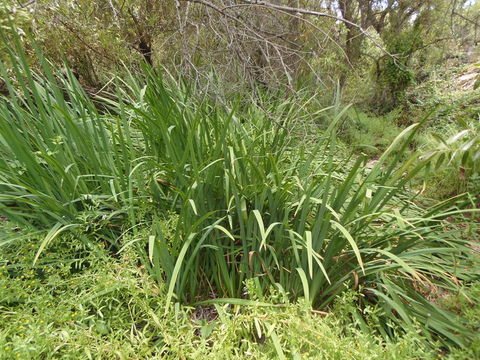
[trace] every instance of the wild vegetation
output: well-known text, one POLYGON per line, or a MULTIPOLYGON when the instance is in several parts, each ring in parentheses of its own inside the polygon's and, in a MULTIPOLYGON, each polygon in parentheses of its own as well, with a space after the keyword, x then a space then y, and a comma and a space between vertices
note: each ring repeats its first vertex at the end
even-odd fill
POLYGON ((264 2, 198 1, 65 1, 39 0, 20 5, 1 1, 0 128, 0 358, 83 358, 142 359, 146 358, 365 359, 473 359, 480 356, 479 310, 475 302, 479 289, 478 227, 480 139, 477 34, 480 15, 478 3, 453 1, 326 1, 316 5, 309 1, 264 2), (441 19, 447 14, 451 21, 447 26, 441 19))

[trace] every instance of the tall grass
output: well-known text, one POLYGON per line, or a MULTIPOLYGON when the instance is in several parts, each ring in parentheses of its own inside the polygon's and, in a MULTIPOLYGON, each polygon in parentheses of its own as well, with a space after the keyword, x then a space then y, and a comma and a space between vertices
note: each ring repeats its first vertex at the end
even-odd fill
MULTIPOLYGON (((290 134, 295 119, 305 118, 306 103, 314 100, 306 96, 303 104, 260 97, 257 104, 234 98, 229 104, 219 104, 210 98, 196 96, 196 91, 181 83, 165 80, 153 70, 147 70, 145 79, 118 80, 117 92, 112 98, 103 100, 108 110, 99 112, 71 73, 56 72, 40 54, 41 74, 33 72, 18 43, 17 51, 10 50, 16 82, 7 81, 11 96, 0 101, 0 214, 19 224, 52 229, 40 246, 41 251, 61 231, 77 226, 76 234, 89 242, 99 237, 111 244, 121 247, 121 232, 151 227, 151 236, 136 242, 144 253, 145 264, 156 280, 168 282, 168 303, 175 300, 200 303, 225 302, 246 303, 245 281, 251 278, 261 294, 279 292, 292 299, 304 298, 314 308, 325 309, 343 292, 350 289, 361 291, 365 303, 376 303, 383 308, 379 327, 385 335, 393 335, 395 322, 413 330, 418 322, 426 333, 435 333, 454 343, 462 343, 468 332, 456 319, 427 300, 425 295, 441 289, 454 290, 467 271, 457 263, 467 259, 469 251, 443 219, 462 212, 463 197, 454 198, 427 209, 416 207, 410 182, 429 162, 414 155, 403 161, 405 150, 421 125, 415 124, 404 130, 374 165, 361 156, 339 157, 335 134, 336 125, 343 113, 339 112, 325 132, 319 133, 314 142, 295 142, 290 134), (173 234, 164 232, 163 221, 174 212, 177 221, 173 234)), ((352 314, 363 327, 368 327, 360 309, 352 314)), ((2 74, 6 79, 6 69, 1 67, 2 74)))
POLYGON ((12 65, 9 76, 7 69, 0 63, 0 71, 10 91, 10 97, 0 101, 0 167, 1 211, 8 218, 25 226, 50 226, 55 223, 65 225, 77 222, 88 222, 92 228, 94 224, 102 223, 111 225, 127 211, 125 205, 132 205, 132 193, 135 174, 131 174, 133 158, 138 155, 138 149, 133 146, 126 119, 100 114, 69 70, 65 72, 54 71, 45 59, 38 52, 42 74, 34 73, 29 64, 29 60, 20 45, 18 38, 12 38, 16 44, 15 52, 10 46, 8 49, 12 65))

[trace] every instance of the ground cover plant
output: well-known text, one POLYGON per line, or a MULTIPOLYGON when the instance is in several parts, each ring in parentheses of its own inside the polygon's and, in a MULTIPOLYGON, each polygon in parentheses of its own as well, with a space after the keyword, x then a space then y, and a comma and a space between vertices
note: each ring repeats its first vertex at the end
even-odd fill
POLYGON ((479 148, 480 131, 479 112, 480 94, 479 89, 475 87, 476 76, 478 72, 478 64, 468 64, 448 69, 438 70, 432 78, 414 90, 419 103, 411 107, 417 111, 433 110, 434 112, 430 121, 430 130, 423 135, 423 141, 420 142, 427 156, 434 158, 436 162, 435 171, 431 172, 427 189, 428 195, 432 197, 442 198, 467 191, 473 194, 479 194, 480 190, 478 186, 480 149, 479 148))
MULTIPOLYGON (((423 338, 415 332, 406 334, 393 341, 359 331, 341 322, 353 305, 351 296, 339 300, 331 315, 324 317, 311 313, 308 306, 285 303, 283 307, 270 308, 249 306, 234 309, 225 304, 216 306, 216 316, 207 318, 192 307, 177 307, 167 314, 163 314, 166 297, 166 286, 159 286, 145 271, 137 266, 138 257, 134 251, 127 251, 115 260, 101 247, 86 249, 83 243, 68 236, 54 244, 35 267, 30 266, 36 254, 35 243, 42 238, 31 234, 29 243, 4 247, 1 257, 0 285, 2 289, 0 300, 0 359, 92 359, 96 358, 109 359, 199 359, 215 357, 221 359, 271 359, 277 356, 276 343, 280 345, 285 358, 346 359, 407 359, 414 358, 437 359, 439 353, 426 346, 423 338), (79 253, 83 254, 80 262, 79 253)), ((5 224, 4 231, 12 231, 12 224, 5 224)))
MULTIPOLYGON (((241 304, 263 318, 262 312, 294 303, 292 311, 334 312, 336 302, 350 294, 356 294, 343 309, 353 331, 374 332, 371 339, 379 355, 383 342, 396 337, 429 343, 417 351, 431 354, 445 354, 438 347, 468 346, 476 334, 466 320, 437 304, 436 294, 458 292, 459 282, 478 279, 478 265, 459 223, 464 223, 463 214, 474 214, 475 199, 467 193, 422 207, 414 201, 420 193, 412 181, 432 163, 432 157, 412 151, 409 146, 424 124, 422 120, 403 129, 374 163, 362 155, 339 156, 337 132, 348 109, 338 107, 326 128, 304 141, 290 134, 298 130, 298 118, 314 121, 326 111, 304 111, 315 99, 299 91, 296 102, 280 101, 264 90, 254 103, 239 97, 224 103, 189 84, 147 66, 143 75, 114 79, 111 94, 91 100, 70 70, 58 71, 37 51, 40 68, 34 71, 17 36, 11 38, 15 45, 7 47, 14 76, 8 78, 5 66, 0 68, 10 94, 0 101, 0 214, 19 232, 3 231, 2 247, 15 250, 33 244, 34 253, 20 265, 31 264, 32 288, 52 294, 49 285, 35 279, 53 246, 61 246, 66 256, 53 271, 71 273, 66 264, 91 272, 96 277, 100 267, 119 266, 134 273, 133 278, 111 280, 113 287, 98 291, 108 304, 103 305, 94 293, 95 284, 81 283, 77 290, 87 298, 88 310, 73 307, 61 310, 67 315, 80 314, 86 319, 80 329, 65 320, 58 329, 72 325, 70 329, 81 343, 93 333, 104 336, 109 327, 120 328, 138 320, 120 315, 110 326, 101 314, 124 301, 119 287, 129 283, 136 297, 148 296, 133 312, 159 326, 172 326, 173 318, 184 311, 180 304, 213 309, 224 322, 239 320, 221 313, 241 304), (148 290, 135 277, 148 278, 148 290), (124 263, 126 253, 135 260, 124 263)), ((277 357, 294 356, 316 357, 300 344, 291 344, 267 322, 251 328, 258 338, 233 333, 232 342, 246 336, 245 354, 266 335, 277 357)), ((155 350, 153 335, 132 324, 131 346, 123 349, 129 355, 139 346, 148 355, 188 356, 175 354, 178 349, 155 350)), ((16 300, 7 296, 3 306, 15 319, 17 309, 33 293, 18 284, 16 300)), ((10 276, 17 280, 16 265, 6 258, 7 274, 4 286, 9 287, 10 276)), ((14 349, 16 332, 2 334, 5 347, 14 349)), ((195 325, 181 315, 193 344, 195 325)), ((47 280, 61 283, 58 293, 70 291, 60 279, 48 276, 47 280)), ((214 331, 200 318, 200 335, 214 331)), ((29 357, 34 346, 19 355, 29 357)), ((74 283, 83 275, 71 275, 74 283)), ((68 299, 61 306, 72 306, 68 299)), ((402 356, 411 356, 408 348, 402 356)))
MULTIPOLYGON (((278 357, 277 346, 286 358, 338 359, 472 359, 479 356, 474 347, 448 351, 439 344, 430 344, 420 335, 418 324, 415 331, 389 339, 360 330, 350 312, 357 307, 358 294, 350 292, 337 299, 327 315, 312 312, 308 304, 283 302, 283 297, 279 292, 267 299, 273 303, 282 303, 282 307, 235 306, 215 304, 215 311, 186 306, 176 306, 169 313, 164 314, 167 288, 150 277, 145 269, 138 266, 139 254, 132 248, 114 259, 101 245, 90 247, 66 233, 53 244, 35 266, 31 266, 37 251, 37 244, 43 239, 43 235, 26 232, 22 244, 14 243, 2 246, 0 261, 0 359, 90 359, 94 358, 111 359, 198 359, 215 357, 221 359, 269 359, 278 357)), ((478 291, 477 283, 473 287, 443 300, 445 307, 465 317, 473 331, 478 326, 478 305, 475 301, 478 291)), ((11 222, 2 222, 0 229, 3 235, 19 230, 11 222)), ((373 322, 379 308, 369 307, 363 310, 366 318, 373 322)), ((256 298, 258 294, 253 283, 248 285, 250 297, 256 298)))

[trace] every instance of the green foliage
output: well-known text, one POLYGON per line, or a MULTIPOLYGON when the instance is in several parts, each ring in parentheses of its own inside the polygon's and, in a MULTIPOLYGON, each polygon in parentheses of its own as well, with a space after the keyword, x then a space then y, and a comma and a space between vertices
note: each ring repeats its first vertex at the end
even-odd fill
MULTIPOLYGON (((448 296, 442 300, 443 305, 457 313, 462 314, 468 321, 470 326, 474 329, 478 328, 480 324, 480 304, 476 300, 480 295, 480 283, 477 282, 463 288, 457 294, 452 294, 448 296)), ((477 249, 478 251, 478 244, 477 249)))
POLYGON ((385 56, 377 69, 377 77, 381 93, 379 100, 383 102, 381 105, 383 111, 389 111, 403 102, 405 102, 405 94, 408 87, 412 84, 414 77, 414 73, 410 67, 411 58, 414 53, 422 44, 421 37, 422 27, 417 24, 411 28, 398 33, 389 34, 385 37, 385 41, 387 50, 393 56, 385 56))
POLYGON ((463 121, 458 124, 445 128, 445 133, 448 137, 442 136, 444 134, 434 133, 429 140, 429 145, 430 149, 422 157, 432 159, 432 164, 434 164, 433 177, 444 177, 444 180, 438 179, 442 184, 443 190, 439 187, 435 189, 446 196, 468 191, 474 196, 478 195, 480 190, 479 182, 480 178, 480 128, 478 125, 478 119, 467 123, 463 121), (451 185, 445 186, 447 181, 451 181, 451 185))
POLYGON ((480 127, 479 122, 480 100, 480 91, 473 89, 473 78, 471 74, 475 75, 475 67, 463 65, 446 70, 437 70, 429 81, 416 88, 412 94, 419 103, 413 108, 419 111, 433 111, 429 131, 424 134, 419 142, 424 153, 423 157, 432 159, 432 165, 427 177, 427 195, 438 198, 445 198, 449 196, 468 191, 474 196, 479 193, 478 181, 480 168, 480 127))
MULTIPOLYGON (((31 14, 24 9, 19 9, 14 6, 10 0, 0 0, 0 32, 6 36, 12 36, 12 25, 16 28, 13 32, 23 39, 28 31, 31 20, 31 14)), ((9 63, 8 51, 4 41, 0 41, 0 61, 8 65, 9 63)), ((5 76, 0 74, 0 97, 6 90, 4 87, 3 76, 5 76)))
POLYGON ((176 19, 174 13, 174 4, 167 1, 123 1, 113 0, 109 1, 71 0, 58 1, 54 0, 38 0, 35 10, 35 40, 43 46, 45 52, 49 59, 57 64, 61 64, 66 60, 82 84, 92 87, 98 90, 110 81, 112 72, 119 75, 124 75, 124 66, 128 66, 131 71, 138 71, 143 60, 142 47, 151 47, 143 50, 154 52, 161 60, 169 59, 163 52, 155 49, 154 42, 164 42, 165 32, 172 28, 172 22, 176 19))
POLYGON ((16 31, 21 35, 25 35, 27 29, 23 28, 29 25, 31 18, 27 11, 23 9, 19 9, 12 5, 10 1, 6 0, 0 0, 0 28, 4 31, 9 31, 13 28, 11 26, 13 23, 16 27, 16 31))
POLYGON ((162 315, 166 300, 164 287, 157 285, 142 269, 135 266, 138 259, 134 251, 123 251, 118 259, 114 259, 98 247, 87 248, 69 235, 50 248, 35 267, 31 265, 40 236, 24 233, 24 242, 4 247, 0 259, 0 359, 129 359, 133 358, 156 359, 160 356, 165 359, 200 359, 204 358, 227 359, 277 359, 279 350, 288 358, 327 359, 436 359, 438 351, 429 348, 419 333, 409 332, 391 341, 356 329, 350 323, 342 324, 355 297, 343 297, 330 315, 323 317, 312 313, 303 304, 286 304, 282 307, 263 308, 253 306, 233 307, 219 304, 210 310, 212 317, 202 317, 208 309, 174 306, 168 314, 162 315))
POLYGON ((399 111, 394 111, 383 116, 367 114, 359 110, 355 109, 348 112, 346 121, 340 134, 349 146, 354 146, 356 150, 360 150, 365 153, 372 156, 377 156, 387 149, 402 130, 395 124, 399 116, 399 111))
MULTIPOLYGON (((322 310, 330 307, 338 295, 361 286, 365 296, 363 305, 378 304, 377 328, 386 337, 396 335, 397 328, 416 332, 416 321, 420 322, 423 336, 439 335, 445 342, 464 344, 471 332, 460 321, 423 297, 426 289, 456 288, 456 280, 479 275, 465 268, 470 252, 453 228, 446 232, 444 219, 460 214, 467 201, 459 197, 422 209, 413 203, 409 183, 429 162, 414 155, 401 162, 420 125, 414 124, 402 131, 375 163, 368 165, 365 157, 338 159, 335 132, 344 110, 331 120, 329 128, 312 143, 295 144, 289 134, 293 120, 303 115, 302 110, 312 99, 307 93, 302 104, 273 100, 265 93, 260 93, 259 104, 242 104, 237 98, 226 104, 219 104, 207 97, 199 97, 196 90, 182 83, 166 80, 149 68, 144 79, 131 78, 116 88, 116 95, 102 100, 106 111, 101 113, 83 91, 71 73, 54 72, 42 56, 43 74, 33 74, 18 43, 18 57, 11 55, 20 86, 17 90, 8 82, 12 97, 0 100, 0 213, 23 227, 51 228, 40 243, 33 263, 37 262, 56 238, 67 232, 90 247, 100 243, 124 251, 136 244, 143 264, 159 284, 167 283, 164 314, 171 314, 173 302, 179 301, 201 304, 262 304, 246 297, 245 282, 253 279, 260 298, 279 292, 282 298, 303 299, 309 305, 322 310)), ((278 335, 266 325, 277 353, 281 353, 278 335)), ((309 116, 317 117, 321 110, 309 116)))
MULTIPOLYGON (((340 85, 329 107, 307 88, 288 98, 264 85, 251 97, 213 82, 214 72, 194 82, 175 79, 164 70, 136 66, 155 52, 155 58, 184 66, 175 51, 193 46, 192 65, 212 66, 200 48, 217 49, 225 46, 225 38, 218 43, 208 27, 196 28, 197 40, 175 44, 167 51, 158 44, 165 37, 175 20, 173 3, 153 2, 38 1, 40 13, 33 14, 0 0, 1 80, 0 119, 0 287, 0 358, 246 358, 394 359, 447 357, 466 360, 479 356, 478 311, 467 298, 476 298, 480 267, 468 241, 478 235, 477 217, 479 168, 478 90, 454 92, 439 91, 433 79, 412 96, 424 112, 441 105, 423 136, 424 148, 415 153, 422 124, 414 123, 404 129, 393 125, 400 115, 395 111, 379 117, 341 107, 340 85), (74 66, 59 70, 24 36, 33 15, 39 39, 57 64, 64 58, 74 66), (80 84, 104 85, 110 94, 87 95, 80 84), (362 152, 346 156, 337 134, 362 152), (426 190, 428 196, 445 200, 438 203, 416 198, 426 190), (457 292, 462 281, 474 284, 465 292, 457 292), (418 180, 427 180, 427 187, 419 189, 418 180), (119 66, 122 61, 131 66, 131 72, 119 66), (451 345, 462 348, 448 354, 451 345)), ((405 1, 404 6, 392 7, 379 37, 393 57, 369 53, 377 62, 378 102, 384 111, 406 101, 407 89, 413 83, 415 67, 425 62, 416 52, 423 49, 429 15, 440 8, 405 1), (407 21, 396 23, 395 12, 406 14, 407 21)), ((310 63, 329 77, 326 81, 336 85, 339 73, 355 72, 360 80, 369 67, 364 57, 356 70, 337 65, 345 49, 325 50, 310 63)), ((263 62, 265 55, 255 45, 245 53, 256 54, 257 79, 284 78, 263 62)), ((293 84, 317 84, 319 77, 299 66, 297 79, 284 76, 293 84)), ((313 34, 297 44, 313 48, 318 42, 313 34)), ((333 22, 318 21, 316 30, 330 31, 333 22)), ((349 97, 371 85, 367 80, 360 87, 350 86, 349 97)), ((188 38, 191 22, 179 34, 188 38)), ((227 65, 234 79, 236 62, 227 65)), ((190 21, 205 13, 192 11, 190 21)))
POLYGON ((474 331, 476 332, 476 336, 472 339, 472 343, 469 347, 453 353, 449 358, 454 359, 472 359, 480 357, 480 337, 479 333, 480 327, 480 307, 477 300, 480 295, 480 282, 474 282, 457 293, 446 296, 442 301, 442 305, 451 310, 463 316, 468 321, 467 325, 474 331))
MULTIPOLYGON (((59 72, 54 74, 48 66, 44 65, 45 77, 40 77, 30 69, 25 53, 20 52, 18 58, 12 57, 16 77, 19 81, 19 87, 14 89, 10 79, 6 81, 12 96, 0 102, 0 168, 2 212, 10 218, 27 225, 23 219, 34 217, 29 223, 36 225, 50 225, 54 222, 71 223, 87 218, 93 222, 109 222, 113 224, 124 215, 124 209, 118 207, 120 198, 127 204, 133 190, 132 184, 135 174, 130 174, 133 159, 129 157, 135 153, 125 121, 105 116, 99 113, 70 72, 65 75, 59 72), (102 209, 108 212, 108 221, 103 215, 102 209), (15 197, 15 206, 10 205, 15 197), (68 98, 63 94, 68 90, 68 98)), ((7 79, 5 67, 0 66, 1 74, 7 79)))
POLYGON ((419 110, 428 111, 435 110, 430 124, 440 133, 444 132, 444 126, 448 132, 450 126, 457 124, 465 127, 464 123, 467 123, 477 119, 480 109, 480 91, 473 89, 474 77, 477 69, 474 65, 458 64, 448 66, 439 66, 431 69, 428 80, 416 86, 409 94, 409 98, 412 99, 411 108, 419 110), (463 80, 464 76, 467 76, 467 81, 463 80))

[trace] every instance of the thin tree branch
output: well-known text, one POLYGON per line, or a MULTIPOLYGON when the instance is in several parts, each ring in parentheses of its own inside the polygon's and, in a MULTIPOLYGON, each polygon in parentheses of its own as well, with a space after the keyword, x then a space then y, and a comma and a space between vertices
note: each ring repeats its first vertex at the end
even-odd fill
MULTIPOLYGON (((358 29, 363 35, 367 37, 379 48, 388 55, 394 58, 394 56, 387 51, 382 45, 377 42, 378 41, 359 25, 342 17, 341 17, 327 13, 320 12, 301 8, 297 8, 281 5, 273 4, 265 1, 249 0, 241 0, 246 4, 232 5, 220 10, 222 10, 234 7, 245 6, 256 6, 269 8, 295 14, 301 14, 314 16, 319 17, 324 17, 339 21, 354 27, 358 29)), ((191 1, 205 3, 205 0, 186 0, 191 1)))
POLYGON ((214 10, 238 22, 238 19, 228 14, 227 10, 240 7, 249 7, 253 6, 258 7, 262 7, 288 13, 296 15, 309 15, 319 17, 324 17, 347 24, 359 30, 362 34, 368 38, 382 51, 389 56, 395 59, 395 56, 388 52, 378 41, 359 25, 342 17, 341 17, 327 13, 310 10, 309 9, 297 8, 270 3, 265 1, 253 0, 242 0, 244 4, 236 4, 223 7, 219 7, 206 0, 181 0, 183 1, 201 4, 214 10))
POLYGON ((472 24, 476 26, 480 26, 480 23, 465 16, 455 11, 453 11, 453 15, 455 15, 472 24))

